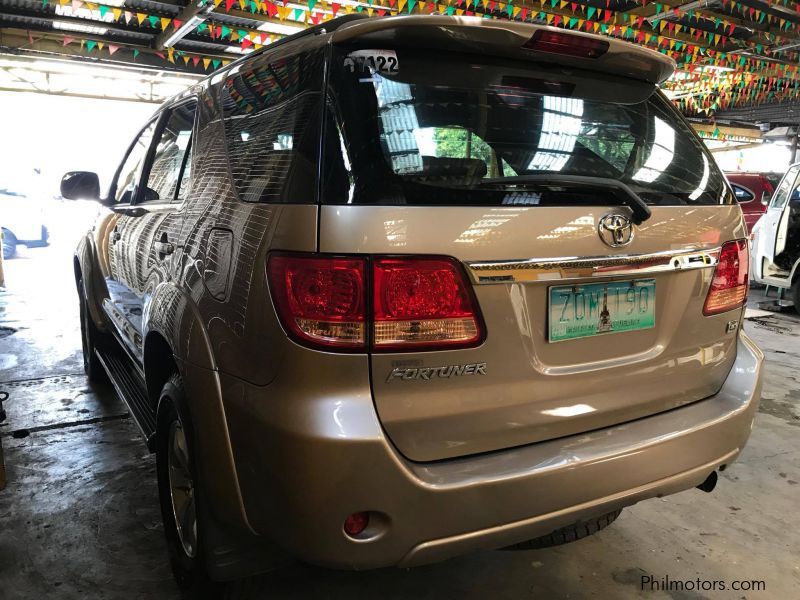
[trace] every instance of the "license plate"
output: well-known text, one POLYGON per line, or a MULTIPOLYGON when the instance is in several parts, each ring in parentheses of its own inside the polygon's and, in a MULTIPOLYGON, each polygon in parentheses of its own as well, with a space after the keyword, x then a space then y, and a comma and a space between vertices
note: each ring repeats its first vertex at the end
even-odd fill
POLYGON ((596 283, 568 286, 549 287, 549 341, 553 342, 592 336, 653 328, 655 324, 655 279, 637 279, 637 280, 596 283))

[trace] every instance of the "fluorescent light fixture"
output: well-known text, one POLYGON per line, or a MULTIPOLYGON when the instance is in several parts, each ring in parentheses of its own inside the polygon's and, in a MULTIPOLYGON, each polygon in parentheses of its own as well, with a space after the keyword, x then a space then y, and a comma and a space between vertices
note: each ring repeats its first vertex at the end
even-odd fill
POLYGON ((172 46, 196 28, 201 23, 205 21, 208 15, 206 14, 196 14, 189 19, 171 34, 163 43, 163 47, 167 48, 172 46))
POLYGON ((73 6, 68 4, 64 5, 58 5, 54 6, 55 14, 60 17, 73 17, 87 20, 91 22, 110 23, 114 22, 114 14, 110 11, 106 12, 105 15, 101 15, 100 11, 96 9, 92 10, 83 6, 79 8, 73 8, 73 6))
POLYGON ((53 21, 53 27, 60 30, 90 34, 99 35, 103 35, 109 30, 105 27, 102 27, 90 25, 84 25, 82 24, 64 21, 53 21))
POLYGON ((297 33, 305 29, 305 25, 298 23, 298 26, 294 26, 278 23, 266 22, 258 27, 258 30, 273 33, 285 35, 289 35, 297 33))

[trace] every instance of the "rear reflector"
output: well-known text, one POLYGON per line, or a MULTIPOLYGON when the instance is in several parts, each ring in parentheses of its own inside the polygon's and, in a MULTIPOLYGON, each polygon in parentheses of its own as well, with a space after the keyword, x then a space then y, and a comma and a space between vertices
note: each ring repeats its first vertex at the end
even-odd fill
POLYGON ((367 316, 372 315, 371 344, 373 351, 393 351, 464 348, 479 345, 483 339, 483 326, 472 289, 460 264, 450 257, 348 257, 279 253, 271 256, 267 267, 270 289, 278 316, 285 329, 292 339, 305 345, 330 350, 363 351, 367 349, 367 316), (368 278, 372 290, 370 306, 367 297, 368 278))
POLYGON ((704 315, 713 315, 742 307, 746 301, 749 284, 749 255, 747 241, 743 239, 725 243, 722 247, 705 303, 703 311, 704 315))
POLYGON ((351 537, 355 537, 362 533, 366 529, 369 524, 369 512, 358 512, 352 514, 345 519, 343 527, 346 534, 351 537))
POLYGON ((538 51, 585 58, 598 58, 607 52, 609 48, 609 43, 601 39, 549 30, 541 29, 536 31, 533 35, 522 47, 538 51))
POLYGON ((318 257, 299 255, 272 255, 269 261, 268 272, 270 287, 279 317, 290 335, 298 341, 322 348, 363 349, 365 344, 365 260, 360 258, 318 257))
POLYGON ((452 258, 411 257, 407 258, 376 258, 373 262, 373 348, 378 351, 399 350, 423 347, 460 348, 476 345, 481 341, 482 330, 475 300, 462 269, 452 258))

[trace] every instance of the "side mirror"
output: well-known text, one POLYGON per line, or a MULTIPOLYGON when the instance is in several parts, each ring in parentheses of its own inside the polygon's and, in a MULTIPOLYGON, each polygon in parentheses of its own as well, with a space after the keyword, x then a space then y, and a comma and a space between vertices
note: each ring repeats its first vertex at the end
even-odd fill
POLYGON ((100 187, 98 175, 94 172, 76 171, 67 173, 63 176, 60 187, 61 194, 64 198, 72 200, 100 200, 100 187))

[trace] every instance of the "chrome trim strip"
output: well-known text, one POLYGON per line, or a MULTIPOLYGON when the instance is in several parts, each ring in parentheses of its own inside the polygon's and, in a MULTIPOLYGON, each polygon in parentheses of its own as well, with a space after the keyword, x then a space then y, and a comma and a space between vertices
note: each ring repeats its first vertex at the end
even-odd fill
POLYGON ((717 247, 709 250, 692 249, 677 251, 665 251, 646 254, 586 257, 563 257, 544 259, 537 258, 490 262, 467 262, 466 265, 474 284, 524 283, 542 281, 562 281, 601 277, 634 276, 647 275, 655 273, 700 269, 713 267, 717 264, 721 248, 717 247))

